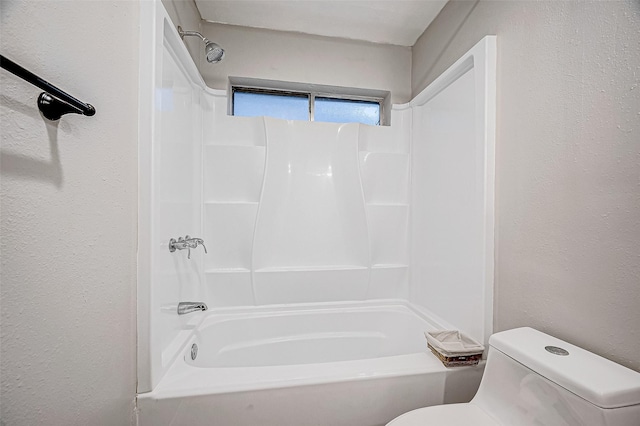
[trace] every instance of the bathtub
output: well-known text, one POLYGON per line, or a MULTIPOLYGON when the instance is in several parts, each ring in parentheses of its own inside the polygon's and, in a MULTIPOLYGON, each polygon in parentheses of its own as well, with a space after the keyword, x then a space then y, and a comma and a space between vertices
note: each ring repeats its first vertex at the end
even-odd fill
POLYGON ((138 396, 137 413, 140 426, 184 425, 231 426, 304 426, 308 425, 345 426, 381 426, 400 414, 418 407, 471 400, 479 384, 485 365, 447 369, 428 351, 423 332, 442 328, 425 313, 404 302, 379 302, 375 303, 341 303, 209 311, 192 315, 200 318, 180 355, 153 391, 138 396))

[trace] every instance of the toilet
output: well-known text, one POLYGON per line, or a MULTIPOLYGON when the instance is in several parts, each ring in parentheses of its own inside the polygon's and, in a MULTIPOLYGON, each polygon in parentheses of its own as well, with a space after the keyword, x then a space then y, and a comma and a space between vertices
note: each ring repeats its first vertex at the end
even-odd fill
POLYGON ((478 392, 470 403, 443 405, 418 409, 404 414, 391 421, 387 426, 535 426, 640 426, 640 374, 585 350, 531 328, 519 328, 494 334, 490 337, 487 364, 478 392))

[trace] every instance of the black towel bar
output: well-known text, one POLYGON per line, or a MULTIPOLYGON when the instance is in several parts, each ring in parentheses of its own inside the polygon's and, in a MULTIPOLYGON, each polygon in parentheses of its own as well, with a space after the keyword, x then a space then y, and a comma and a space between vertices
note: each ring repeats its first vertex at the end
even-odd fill
POLYGON ((38 96, 38 107, 45 118, 53 121, 57 120, 63 115, 69 113, 75 113, 87 116, 93 116, 96 111, 92 105, 82 102, 63 91, 12 61, 0 54, 0 66, 10 72, 45 91, 38 96))

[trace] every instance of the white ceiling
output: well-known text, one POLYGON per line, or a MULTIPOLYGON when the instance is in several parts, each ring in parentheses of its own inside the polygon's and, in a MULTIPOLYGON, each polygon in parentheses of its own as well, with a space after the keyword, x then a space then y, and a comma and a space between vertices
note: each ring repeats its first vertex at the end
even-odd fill
POLYGON ((197 6, 203 19, 212 22, 284 31, 291 31, 333 37, 337 37, 406 46, 413 46, 418 38, 446 4, 447 0, 347 0, 343 1, 329 0, 286 0, 282 1, 264 0, 195 0, 197 6))

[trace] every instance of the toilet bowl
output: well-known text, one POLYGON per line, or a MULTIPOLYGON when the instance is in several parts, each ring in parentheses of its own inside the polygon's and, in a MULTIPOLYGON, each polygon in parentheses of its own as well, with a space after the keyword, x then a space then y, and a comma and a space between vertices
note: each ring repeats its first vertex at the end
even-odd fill
POLYGON ((640 426, 640 374, 585 350, 530 328, 520 328, 493 334, 489 341, 488 359, 479 390, 470 403, 433 406, 408 412, 391 421, 387 426, 425 426, 429 425, 450 426, 466 425, 489 426, 640 426))

